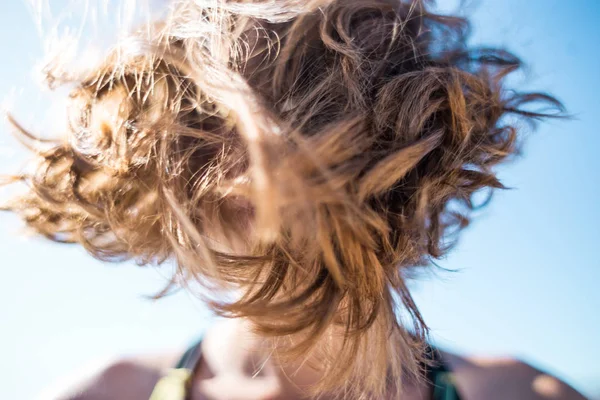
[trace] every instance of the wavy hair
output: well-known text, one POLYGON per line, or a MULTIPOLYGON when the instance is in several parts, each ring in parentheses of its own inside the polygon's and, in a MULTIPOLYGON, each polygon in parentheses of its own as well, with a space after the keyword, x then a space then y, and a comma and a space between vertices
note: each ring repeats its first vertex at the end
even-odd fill
MULTIPOLYGON (((508 90, 504 78, 522 65, 519 59, 505 49, 468 46, 469 23, 462 17, 435 14, 431 2, 415 0, 331 0, 289 1, 180 0, 167 17, 122 40, 99 64, 78 75, 48 74, 51 83, 75 83, 67 136, 35 154, 35 171, 14 178, 26 182, 28 191, 7 206, 22 216, 28 225, 52 241, 78 243, 98 259, 110 261, 133 259, 142 264, 159 264, 171 259, 178 265, 174 285, 194 282, 239 293, 233 297, 212 296, 208 303, 222 315, 250 318, 259 333, 275 340, 282 357, 299 358, 318 351, 323 378, 314 392, 331 391, 347 398, 378 398, 405 376, 418 376, 427 328, 407 288, 407 273, 444 255, 454 241, 454 234, 467 225, 478 192, 502 188, 493 168, 516 153, 521 121, 561 115, 563 106, 548 94, 508 90)), ((24 138, 36 139, 13 121, 24 138)))

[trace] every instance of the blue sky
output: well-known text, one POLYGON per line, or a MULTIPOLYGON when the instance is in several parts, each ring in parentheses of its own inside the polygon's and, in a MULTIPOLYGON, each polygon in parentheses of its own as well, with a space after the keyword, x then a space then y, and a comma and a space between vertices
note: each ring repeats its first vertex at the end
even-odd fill
MULTIPOLYGON (((414 283, 414 293, 438 344, 465 353, 512 354, 553 372, 590 395, 600 393, 600 265, 598 251, 600 244, 600 162, 597 155, 600 145, 597 123, 600 109, 600 3, 593 0, 564 1, 554 0, 482 0, 468 3, 468 11, 474 20, 474 41, 508 46, 529 63, 526 78, 520 77, 515 84, 554 92, 567 106, 574 120, 542 124, 527 140, 523 158, 501 169, 502 180, 513 189, 500 193, 461 238, 459 246, 440 265, 458 272, 435 272, 414 283)), ((179 348, 193 338, 207 325, 208 314, 202 305, 184 293, 156 302, 145 299, 163 285, 165 272, 128 265, 101 265, 76 247, 60 246, 20 235, 21 225, 13 216, 3 215, 0 230, 1 275, 0 284, 0 344, 2 387, 5 398, 28 399, 56 379, 92 360, 116 354, 179 348)), ((47 105, 31 83, 32 67, 41 55, 40 42, 24 2, 13 0, 0 3, 0 48, 4 57, 0 67, 0 98, 13 107, 23 122, 44 130, 47 105)), ((4 125, 0 137, 0 166, 3 172, 17 167, 23 155, 4 125)), ((451 8, 457 1, 440 1, 442 8, 451 8)), ((50 0, 51 4, 61 5, 62 0, 50 0)))

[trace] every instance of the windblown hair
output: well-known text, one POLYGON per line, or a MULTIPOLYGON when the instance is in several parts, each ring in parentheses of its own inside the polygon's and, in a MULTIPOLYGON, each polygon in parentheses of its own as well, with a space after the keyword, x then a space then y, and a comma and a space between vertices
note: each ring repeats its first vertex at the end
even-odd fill
MULTIPOLYGON (((75 83, 68 137, 37 153, 35 172, 17 177, 28 184, 29 191, 9 205, 36 231, 57 242, 78 243, 100 260, 117 261, 133 259, 144 265, 174 260, 178 268, 174 283, 199 282, 212 288, 237 289, 238 297, 211 299, 210 306, 223 315, 249 318, 263 335, 277 339, 284 356, 298 359, 320 347, 336 350, 322 355, 323 380, 314 392, 331 391, 347 398, 378 398, 407 375, 418 375, 426 328, 406 286, 408 273, 443 256, 453 243, 454 234, 467 225, 478 192, 503 187, 492 169, 517 151, 521 121, 560 115, 563 106, 550 95, 507 90, 504 78, 522 65, 518 58, 503 49, 468 46, 469 23, 463 18, 434 14, 432 3, 416 0, 276 0, 270 1, 180 0, 167 18, 123 40, 101 63, 80 76, 51 75, 53 83, 75 83)), ((33 137, 15 124, 26 138, 33 137)))

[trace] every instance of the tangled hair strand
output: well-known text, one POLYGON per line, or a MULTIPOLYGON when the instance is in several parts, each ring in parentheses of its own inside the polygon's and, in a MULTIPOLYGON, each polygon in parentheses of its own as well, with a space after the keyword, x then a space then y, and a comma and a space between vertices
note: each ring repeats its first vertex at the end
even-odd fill
MULTIPOLYGON (((443 256, 452 245, 452 235, 467 225, 478 192, 502 188, 493 167, 515 154, 520 131, 518 120, 532 120, 561 115, 563 106, 549 94, 509 91, 504 78, 522 65, 518 58, 503 49, 468 46, 469 26, 467 19, 435 14, 429 1, 405 0, 234 1, 230 0, 181 0, 166 19, 125 39, 98 65, 79 76, 51 76, 51 82, 74 83, 67 139, 36 152, 34 172, 17 177, 28 185, 28 191, 8 205, 36 231, 56 242, 78 243, 98 259, 110 261, 137 260, 141 265, 176 260, 178 285, 190 281, 225 289, 245 289, 232 301, 210 299, 210 306, 223 315, 249 318, 260 333, 281 342, 281 357, 297 358, 321 350, 323 378, 315 392, 327 390, 354 399, 378 398, 403 376, 418 375, 427 328, 406 286, 407 273, 443 256), (408 313, 409 321, 399 321, 399 309, 408 313)), ((33 137, 14 122, 26 141, 33 137)))

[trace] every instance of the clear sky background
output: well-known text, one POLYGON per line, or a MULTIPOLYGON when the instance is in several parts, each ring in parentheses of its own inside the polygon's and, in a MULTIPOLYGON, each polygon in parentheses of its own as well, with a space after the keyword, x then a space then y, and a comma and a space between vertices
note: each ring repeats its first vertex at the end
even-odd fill
MULTIPOLYGON (((600 212, 600 174, 598 121, 600 117, 600 2, 593 0, 480 0, 467 8, 474 21, 474 41, 508 46, 529 63, 526 81, 520 78, 516 83, 554 92, 576 118, 569 121, 546 123, 527 140, 523 158, 500 170, 504 183, 515 189, 501 193, 464 234, 458 247, 441 265, 458 272, 432 274, 413 284, 415 296, 437 342, 450 349, 466 353, 515 355, 560 376, 590 396, 600 396, 600 212)), ((80 249, 19 236, 20 224, 13 216, 2 215, 0 226, 0 377, 3 399, 31 399, 45 386, 90 361, 113 355, 182 347, 206 327, 209 313, 185 292, 157 302, 146 299, 163 285, 166 272, 126 265, 104 265, 91 259, 80 249)), ((47 113, 31 81, 33 65, 41 56, 41 45, 30 13, 22 0, 5 0, 0 3, 0 96, 26 124, 44 131, 47 113)), ((4 124, 0 130, 0 167, 3 173, 14 168, 23 155, 4 124)), ((442 8, 456 6, 456 1, 440 1, 442 8)), ((49 0, 59 8, 64 0, 49 0)))

